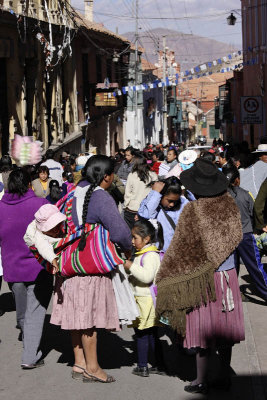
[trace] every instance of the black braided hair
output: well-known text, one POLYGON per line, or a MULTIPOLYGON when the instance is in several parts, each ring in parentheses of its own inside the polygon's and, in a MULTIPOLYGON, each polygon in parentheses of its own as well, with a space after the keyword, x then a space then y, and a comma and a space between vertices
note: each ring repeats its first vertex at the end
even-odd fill
POLYGON ((235 198, 237 195, 237 191, 235 187, 235 182, 237 178, 240 178, 240 174, 237 167, 234 165, 227 165, 226 167, 222 168, 222 172, 226 177, 228 181, 228 190, 235 198))
POLYGON ((80 251, 84 250, 86 243, 85 226, 88 212, 88 208, 91 197, 96 187, 100 185, 106 175, 111 175, 114 171, 114 161, 108 157, 104 155, 97 155, 93 156, 89 159, 84 167, 84 179, 90 183, 90 186, 86 193, 83 205, 82 222, 82 233, 79 245, 78 247, 80 251))

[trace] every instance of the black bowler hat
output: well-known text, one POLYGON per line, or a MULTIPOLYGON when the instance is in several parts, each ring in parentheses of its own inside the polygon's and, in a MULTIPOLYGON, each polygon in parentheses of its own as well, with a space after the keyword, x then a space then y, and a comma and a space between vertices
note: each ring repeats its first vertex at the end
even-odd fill
POLYGON ((183 171, 180 176, 180 179, 183 185, 194 194, 202 196, 214 196, 219 194, 223 192, 227 189, 228 185, 227 179, 224 175, 214 164, 209 161, 204 159, 198 158, 190 169, 183 171))

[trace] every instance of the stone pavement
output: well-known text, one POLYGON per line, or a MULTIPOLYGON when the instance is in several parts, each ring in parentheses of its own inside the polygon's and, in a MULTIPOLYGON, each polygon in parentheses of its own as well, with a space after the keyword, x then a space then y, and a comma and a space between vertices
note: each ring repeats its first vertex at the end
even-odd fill
MULTIPOLYGON (((165 334, 162 339, 166 359, 172 376, 151 376, 147 378, 138 377, 131 374, 131 370, 135 364, 134 342, 132 338, 133 330, 126 328, 118 334, 106 332, 100 332, 98 342, 100 365, 117 378, 117 382, 111 384, 91 383, 85 384, 71 379, 70 375, 71 371, 72 355, 69 334, 54 326, 49 324, 50 308, 47 316, 42 347, 46 355, 45 360, 45 366, 39 369, 25 371, 20 369, 21 342, 17 340, 18 332, 15 328, 15 316, 13 300, 6 283, 1 290, 0 303, 7 307, 7 312, 0 319, 0 337, 2 341, 0 345, 0 399, 17 400, 48 400, 52 399, 67 400, 121 400, 153 400, 157 399, 180 400, 187 400, 205 398, 200 395, 191 395, 184 392, 185 380, 193 379, 195 372, 194 356, 183 355, 165 334)), ((207 398, 213 400, 266 400, 267 376, 266 326, 267 308, 260 299, 253 296, 253 302, 243 303, 246 328, 246 341, 234 347, 233 352, 232 366, 234 375, 232 380, 233 384, 229 392, 210 391, 207 398)), ((248 274, 242 267, 240 284, 250 286, 248 274)), ((210 376, 216 372, 216 360, 215 356, 211 367, 210 376)))

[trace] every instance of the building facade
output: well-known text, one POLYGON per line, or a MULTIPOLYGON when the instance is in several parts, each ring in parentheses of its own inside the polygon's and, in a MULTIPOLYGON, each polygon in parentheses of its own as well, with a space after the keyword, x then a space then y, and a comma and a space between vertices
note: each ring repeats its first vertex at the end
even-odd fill
POLYGON ((218 112, 217 114, 223 135, 225 140, 232 142, 238 142, 247 141, 251 149, 257 147, 262 137, 267 135, 266 117, 267 105, 267 94, 266 90, 267 74, 267 4, 259 0, 241 0, 242 14, 243 57, 242 68, 234 72, 233 78, 227 81, 225 85, 221 86, 218 102, 218 112), (252 110, 248 110, 245 106, 246 99, 256 102, 260 111, 260 118, 253 119, 248 116, 253 114, 252 110))
POLYGON ((0 0, 0 29, 0 153, 5 154, 9 152, 11 141, 15 134, 32 136, 36 140, 42 141, 44 150, 51 148, 57 152, 65 150, 76 153, 94 146, 101 152, 108 155, 124 145, 124 101, 123 96, 115 98, 112 94, 115 89, 125 83, 124 78, 129 65, 125 61, 125 56, 130 47, 129 41, 109 31, 102 26, 92 21, 92 1, 86 2, 85 17, 79 14, 64 0, 26 0, 12 1, 0 0))

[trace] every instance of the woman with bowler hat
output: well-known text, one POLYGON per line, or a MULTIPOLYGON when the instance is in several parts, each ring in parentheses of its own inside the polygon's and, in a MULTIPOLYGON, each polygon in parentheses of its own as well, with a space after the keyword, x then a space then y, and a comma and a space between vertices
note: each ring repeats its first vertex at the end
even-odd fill
POLYGON ((184 348, 196 350, 196 357, 197 375, 194 381, 184 387, 185 391, 192 393, 208 393, 207 371, 209 357, 212 349, 218 352, 221 363, 220 379, 212 383, 218 388, 228 389, 231 383, 230 378, 230 367, 232 346, 244 339, 244 324, 242 304, 234 260, 234 251, 242 239, 242 229, 239 211, 233 199, 227 192, 228 181, 215 165, 204 159, 197 159, 193 167, 183 172, 180 176, 182 184, 195 195, 197 200, 189 203, 185 206, 180 218, 170 245, 165 254, 159 271, 156 278, 156 282, 158 286, 157 311, 159 318, 168 322, 181 339, 184 348))

